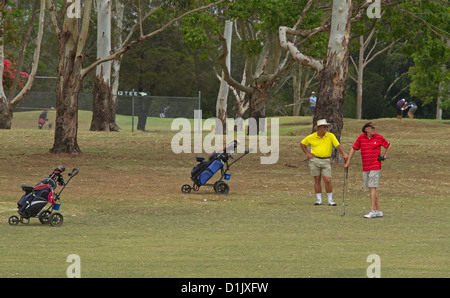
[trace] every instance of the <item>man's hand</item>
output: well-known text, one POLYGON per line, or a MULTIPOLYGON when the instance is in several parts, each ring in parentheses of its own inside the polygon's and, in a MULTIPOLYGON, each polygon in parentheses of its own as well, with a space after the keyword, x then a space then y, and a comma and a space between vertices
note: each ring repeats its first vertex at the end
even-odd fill
POLYGON ((388 157, 384 156, 378 155, 378 159, 376 160, 381 161, 383 161, 388 157))
POLYGON ((312 154, 313 153, 308 152, 306 154, 309 159, 312 159, 316 157, 312 154))

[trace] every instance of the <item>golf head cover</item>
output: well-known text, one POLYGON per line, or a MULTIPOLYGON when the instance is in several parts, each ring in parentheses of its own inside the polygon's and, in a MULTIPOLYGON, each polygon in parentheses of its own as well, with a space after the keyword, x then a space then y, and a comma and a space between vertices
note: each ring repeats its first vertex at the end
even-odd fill
POLYGON ((54 180, 58 182, 59 185, 64 185, 64 180, 62 174, 65 170, 66 169, 62 166, 58 166, 49 177, 54 180))

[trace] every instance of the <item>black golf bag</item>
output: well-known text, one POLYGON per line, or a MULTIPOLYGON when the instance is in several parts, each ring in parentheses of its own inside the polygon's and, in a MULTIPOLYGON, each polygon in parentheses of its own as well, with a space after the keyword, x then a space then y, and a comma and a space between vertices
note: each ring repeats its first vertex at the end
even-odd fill
POLYGON ((22 188, 25 193, 20 199, 17 203, 18 207, 18 214, 25 218, 36 217, 43 208, 49 203, 55 206, 55 200, 53 194, 53 190, 57 188, 57 183, 60 185, 64 185, 64 181, 61 174, 64 170, 64 167, 58 166, 60 167, 56 168, 50 176, 34 186, 22 185, 22 188))
POLYGON ((26 192, 17 203, 18 207, 18 213, 22 216, 26 218, 33 217, 37 216, 42 209, 49 203, 54 203, 53 194, 53 190, 55 187, 54 181, 51 181, 54 186, 52 186, 46 178, 40 183, 34 187, 22 185, 22 189, 26 192))

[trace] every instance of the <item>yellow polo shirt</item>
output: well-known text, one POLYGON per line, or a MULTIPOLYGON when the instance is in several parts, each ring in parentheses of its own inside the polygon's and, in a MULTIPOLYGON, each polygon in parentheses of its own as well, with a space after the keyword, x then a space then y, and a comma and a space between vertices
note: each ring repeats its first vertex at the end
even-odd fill
POLYGON ((340 145, 339 141, 337 139, 333 133, 326 132, 322 139, 317 134, 317 132, 311 134, 302 140, 301 143, 306 146, 311 145, 311 152, 314 156, 319 157, 331 157, 332 147, 336 147, 340 145))

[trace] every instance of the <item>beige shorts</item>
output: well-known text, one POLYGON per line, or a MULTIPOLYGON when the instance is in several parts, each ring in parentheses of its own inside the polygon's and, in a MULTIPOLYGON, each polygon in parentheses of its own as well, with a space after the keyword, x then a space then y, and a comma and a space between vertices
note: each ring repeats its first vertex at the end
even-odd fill
POLYGON ((309 165, 311 173, 311 176, 316 176, 323 175, 321 176, 331 177, 331 167, 330 158, 326 159, 325 159, 314 158, 309 160, 309 165))
POLYGON ((380 175, 380 170, 372 170, 370 171, 363 171, 363 185, 365 189, 372 188, 377 188, 379 183, 380 175))

